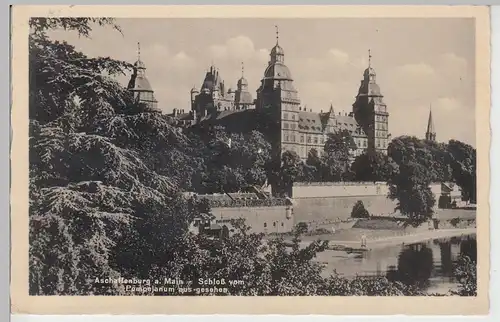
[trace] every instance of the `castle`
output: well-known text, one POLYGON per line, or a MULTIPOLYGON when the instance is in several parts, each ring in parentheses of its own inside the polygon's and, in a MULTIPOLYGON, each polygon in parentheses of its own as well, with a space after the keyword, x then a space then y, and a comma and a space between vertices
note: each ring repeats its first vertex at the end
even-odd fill
MULTIPOLYGON (((335 113, 332 104, 327 111, 318 113, 303 107, 290 70, 285 63, 285 53, 279 42, 279 34, 276 30, 276 43, 270 53, 270 58, 254 100, 248 89, 248 82, 244 76, 244 69, 242 64, 242 76, 237 82, 236 90, 227 88, 217 68, 212 64, 206 73, 200 89, 192 88, 190 92, 191 107, 189 111, 175 109, 168 115, 176 125, 184 127, 200 125, 206 122, 230 124, 239 119, 240 124, 252 122, 252 116, 265 115, 273 125, 272 132, 268 137, 275 151, 278 155, 287 150, 296 152, 302 160, 307 159, 309 153, 314 148, 321 157, 329 133, 348 132, 352 138, 351 156, 355 157, 364 153, 379 153, 386 154, 391 135, 388 130, 389 113, 379 86, 376 81, 376 73, 371 64, 371 54, 369 50, 368 66, 364 72, 351 112, 347 114, 335 113)), ((145 66, 139 59, 135 64, 134 72, 129 87, 137 98, 153 110, 157 109, 157 103, 150 85, 145 76, 145 66)), ((431 110, 425 136, 426 140, 436 140, 431 110)), ((257 127, 258 123, 251 125, 257 127)))

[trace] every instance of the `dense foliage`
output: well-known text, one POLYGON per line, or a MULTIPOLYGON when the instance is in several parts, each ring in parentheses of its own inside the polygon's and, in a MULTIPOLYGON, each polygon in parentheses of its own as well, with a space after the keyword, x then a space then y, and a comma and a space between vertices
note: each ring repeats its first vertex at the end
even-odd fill
POLYGON ((391 172, 391 166, 390 161, 386 155, 377 152, 376 154, 370 154, 366 153, 362 154, 355 158, 351 166, 351 170, 354 174, 355 181, 361 181, 382 182, 386 181, 390 178, 391 172))
POLYGON ((402 136, 392 140, 388 147, 389 167, 389 174, 387 182, 390 188, 389 197, 398 201, 398 210, 412 220, 413 224, 417 225, 431 218, 436 201, 429 187, 430 183, 451 181, 456 183, 462 190, 462 199, 474 203, 476 199, 476 150, 469 145, 458 141, 452 140, 447 144, 421 140, 414 137, 402 136))
MULTIPOLYGON (((64 28, 88 37, 94 25, 113 24, 113 20, 77 18, 59 19, 34 18, 30 22, 30 152, 30 223, 29 276, 30 294, 45 295, 131 294, 122 284, 95 283, 95 278, 131 278, 144 279, 162 276, 194 282, 183 294, 194 294, 200 278, 240 280, 244 283, 229 290, 232 295, 411 295, 422 294, 417 289, 382 278, 367 280, 360 278, 349 280, 338 276, 322 277, 323 267, 313 259, 327 247, 324 242, 317 241, 304 246, 297 230, 290 246, 282 239, 267 239, 239 223, 234 234, 219 239, 191 233, 189 228, 195 219, 213 219, 207 200, 184 196, 181 191, 192 190, 204 193, 237 191, 248 185, 261 185, 273 178, 282 183, 284 192, 307 172, 315 178, 340 179, 347 168, 346 149, 341 137, 332 136, 327 142, 326 156, 322 158, 312 156, 308 166, 317 168, 306 170, 296 154, 286 151, 278 165, 270 159, 270 146, 259 132, 234 134, 217 127, 181 132, 162 114, 148 112, 111 76, 128 71, 130 64, 103 57, 89 58, 68 43, 51 40, 46 33, 51 28, 64 28)), ((456 173, 469 169, 470 163, 457 153, 454 163, 456 173)))
POLYGON ((451 293, 462 296, 477 296, 477 262, 469 257, 467 256, 461 256, 455 266, 455 271, 454 273, 459 283, 458 290, 451 293))

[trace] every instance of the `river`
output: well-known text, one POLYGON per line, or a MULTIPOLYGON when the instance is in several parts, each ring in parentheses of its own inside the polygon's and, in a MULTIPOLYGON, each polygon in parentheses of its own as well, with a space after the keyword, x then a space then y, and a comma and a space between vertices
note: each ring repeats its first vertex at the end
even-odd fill
POLYGON ((400 281, 406 284, 417 284, 428 292, 437 293, 446 293, 451 289, 456 288, 457 284, 453 274, 454 264, 461 253, 467 255, 475 260, 477 256, 476 234, 465 236, 430 240, 425 242, 376 248, 361 254, 348 254, 344 252, 328 251, 318 254, 317 260, 326 264, 325 275, 329 275, 335 269, 338 274, 346 277, 384 275, 393 281, 400 281))

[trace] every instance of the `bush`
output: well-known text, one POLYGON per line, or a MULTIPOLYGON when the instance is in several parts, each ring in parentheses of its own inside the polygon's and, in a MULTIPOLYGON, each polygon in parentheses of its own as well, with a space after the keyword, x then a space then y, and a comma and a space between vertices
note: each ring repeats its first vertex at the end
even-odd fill
POLYGON ((467 256, 461 256, 457 262, 454 273, 459 283, 458 291, 453 291, 452 294, 462 296, 477 296, 477 266, 476 262, 467 256))
POLYGON ((351 213, 351 217, 354 218, 369 218, 370 216, 369 212, 368 212, 364 206, 363 202, 360 200, 358 200, 355 205, 354 205, 351 213))
POLYGON ((304 233, 308 232, 309 228, 307 223, 305 222, 300 222, 296 225, 296 229, 300 234, 304 234, 304 233))

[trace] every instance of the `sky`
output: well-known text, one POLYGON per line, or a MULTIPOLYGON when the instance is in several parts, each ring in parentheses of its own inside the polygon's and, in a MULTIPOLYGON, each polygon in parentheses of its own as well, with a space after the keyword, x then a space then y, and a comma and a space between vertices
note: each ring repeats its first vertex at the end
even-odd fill
MULTIPOLYGON (((79 37, 75 32, 55 31, 49 35, 54 39, 65 40, 89 56, 105 56, 134 63, 137 58, 137 43, 140 42, 140 55, 147 68, 146 74, 153 88, 160 107, 164 112, 171 112, 174 108, 190 110, 190 88, 201 86, 206 71, 212 63, 218 68, 227 88, 235 88, 244 64, 244 74, 249 83, 249 89, 254 98, 269 59, 269 53, 276 42, 276 25, 279 29, 279 43, 285 52, 285 63, 290 70, 303 107, 319 112, 328 110, 331 103, 337 112, 351 112, 364 70, 368 65, 368 50, 371 49, 371 64, 377 73, 377 77, 389 114, 389 131, 393 136, 412 135, 423 138, 426 130, 429 111, 431 106, 438 141, 457 139, 475 146, 475 37, 474 20, 467 18, 356 18, 289 19, 249 18, 227 19, 193 18, 116 19, 124 34, 109 27, 96 27, 89 38, 79 37)), ((130 75, 117 79, 126 86, 130 75)))

